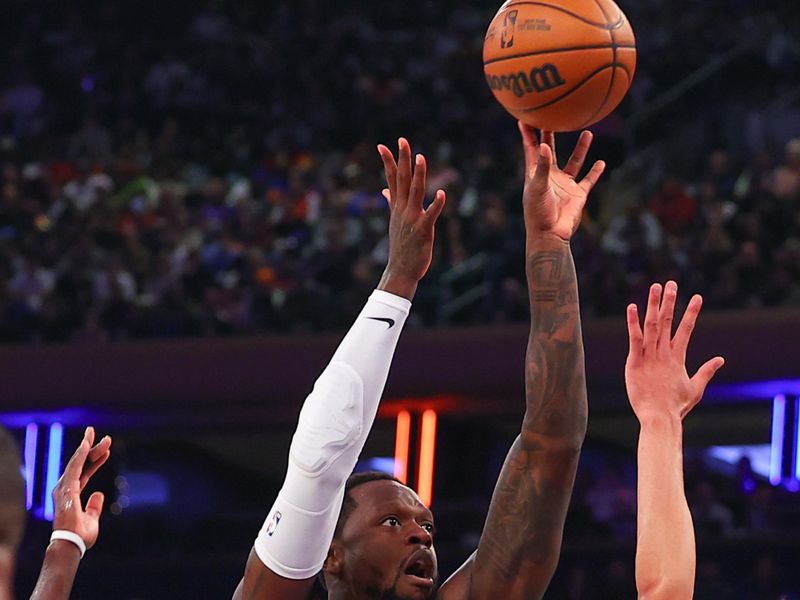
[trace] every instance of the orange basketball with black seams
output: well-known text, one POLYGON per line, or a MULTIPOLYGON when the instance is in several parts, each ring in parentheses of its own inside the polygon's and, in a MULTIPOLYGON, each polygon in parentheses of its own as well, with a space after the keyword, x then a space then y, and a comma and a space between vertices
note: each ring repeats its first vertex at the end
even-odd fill
POLYGON ((606 117, 620 103, 630 86, 635 71, 636 59, 635 37, 626 17, 613 0, 562 0, 540 1, 510 0, 503 5, 490 23, 484 42, 483 58, 486 80, 494 95, 509 113, 525 123, 544 130, 570 131, 584 128, 606 117))

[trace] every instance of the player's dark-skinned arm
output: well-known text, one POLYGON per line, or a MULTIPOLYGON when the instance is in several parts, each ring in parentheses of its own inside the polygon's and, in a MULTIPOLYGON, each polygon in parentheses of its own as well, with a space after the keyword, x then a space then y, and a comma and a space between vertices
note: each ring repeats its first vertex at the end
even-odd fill
MULTIPOLYGON (((384 166, 388 187, 383 193, 390 207, 389 228, 389 259, 377 289, 409 301, 414 297, 418 284, 429 268, 432 258, 435 224, 445 205, 445 193, 439 189, 429 207, 425 208, 423 203, 426 186, 426 160, 421 154, 416 156, 413 169, 411 148, 405 139, 400 139, 397 162, 389 149, 381 145, 378 149, 384 166)), ((280 575, 266 565, 254 548, 250 554, 243 578, 234 594, 234 599, 257 600, 305 600, 312 590, 315 577, 293 579, 280 575)), ((370 355, 378 352, 375 348, 360 348, 360 354, 370 355)), ((378 387, 382 390, 385 377, 378 387)), ((340 353, 341 345, 333 359, 340 353)), ((371 426, 371 421, 364 426, 371 426)), ((347 343, 347 335, 343 343, 347 343)))
MULTIPOLYGON (((542 598, 557 565, 565 520, 587 423, 587 402, 577 280, 570 248, 570 238, 578 227, 588 194, 602 173, 605 163, 597 162, 582 181, 576 180, 591 143, 591 133, 583 132, 567 166, 562 171, 554 162, 554 135, 546 132, 540 145, 532 128, 520 125, 525 150, 526 172, 523 198, 526 233, 526 270, 529 292, 531 323, 526 359, 526 407, 521 432, 513 444, 500 473, 478 549, 465 566, 470 574, 455 577, 453 583, 465 589, 469 599, 531 599, 542 598)), ((442 597, 449 598, 445 584, 442 597)))
MULTIPOLYGON (((106 436, 93 446, 95 434, 93 428, 87 427, 83 440, 65 468, 64 472, 54 489, 53 496, 55 512, 53 526, 54 531, 65 531, 73 533, 80 537, 88 550, 96 543, 99 533, 99 520, 104 500, 102 492, 94 492, 89 498, 83 510, 80 495, 93 475, 110 457, 111 438, 106 436)), ((81 551, 74 543, 60 539, 55 539, 48 546, 38 580, 30 600, 65 600, 69 598, 81 558, 81 551)))
POLYGON ((641 600, 689 600, 693 597, 696 562, 695 540, 692 519, 684 492, 682 426, 683 419, 700 400, 708 383, 725 361, 719 356, 707 361, 690 379, 685 367, 687 347, 702 305, 702 297, 692 297, 673 338, 672 323, 678 288, 675 282, 669 281, 663 289, 656 283, 650 289, 643 330, 640 326, 637 307, 631 304, 627 310, 629 349, 625 370, 626 386, 630 403, 640 424, 640 432, 638 445, 636 585, 641 600))

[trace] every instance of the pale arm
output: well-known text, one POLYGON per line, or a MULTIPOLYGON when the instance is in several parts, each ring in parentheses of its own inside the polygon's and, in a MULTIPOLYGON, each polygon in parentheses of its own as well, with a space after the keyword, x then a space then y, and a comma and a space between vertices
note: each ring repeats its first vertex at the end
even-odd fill
POLYGON ((639 596, 644 600, 689 600, 693 597, 696 563, 695 539, 692 520, 684 492, 683 465, 682 420, 699 401, 709 381, 724 362, 720 356, 707 361, 691 379, 685 369, 686 349, 703 300, 698 296, 693 297, 673 339, 672 328, 674 308, 677 296, 677 284, 671 281, 664 288, 663 301, 661 285, 651 286, 643 331, 639 324, 638 312, 634 304, 628 307, 627 317, 630 348, 625 370, 626 385, 630 402, 641 426, 638 450, 636 583, 639 596))
POLYGON ((644 600, 669 599, 676 600, 692 598, 696 564, 695 538, 692 519, 684 492, 682 440, 682 424, 679 418, 652 418, 641 424, 638 448, 637 521, 636 580, 640 597, 644 600))

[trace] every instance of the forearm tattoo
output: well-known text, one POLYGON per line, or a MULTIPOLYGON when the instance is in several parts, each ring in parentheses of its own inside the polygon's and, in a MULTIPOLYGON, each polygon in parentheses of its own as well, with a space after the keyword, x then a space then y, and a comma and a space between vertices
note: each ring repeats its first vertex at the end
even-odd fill
POLYGON ((579 314, 577 282, 573 260, 567 243, 559 240, 547 240, 529 252, 526 264, 531 308, 531 327, 526 357, 526 411, 521 434, 514 442, 503 467, 494 492, 487 520, 476 557, 471 597, 539 598, 543 595, 556 566, 580 448, 586 428, 587 412, 583 349, 579 314))

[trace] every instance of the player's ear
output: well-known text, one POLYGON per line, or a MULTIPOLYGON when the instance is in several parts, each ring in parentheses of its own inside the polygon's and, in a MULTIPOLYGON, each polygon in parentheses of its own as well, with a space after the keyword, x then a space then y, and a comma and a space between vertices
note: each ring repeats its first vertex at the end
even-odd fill
POLYGON ((342 567, 343 549, 338 541, 334 539, 331 544, 325 561, 323 567, 323 572, 327 575, 340 575, 342 571, 342 567))

